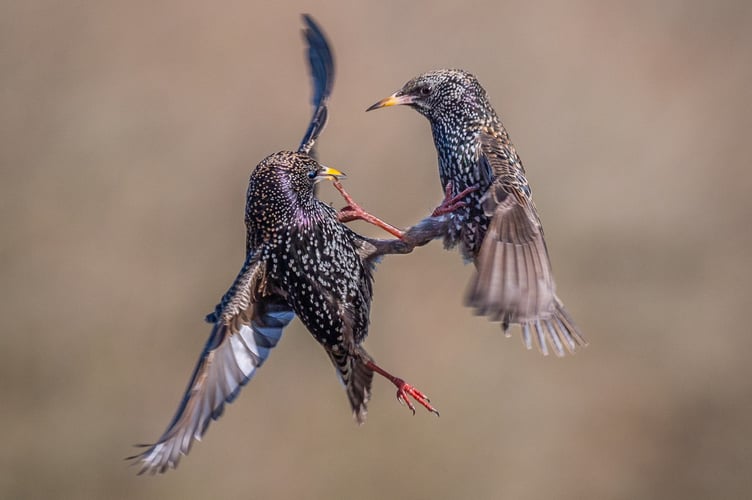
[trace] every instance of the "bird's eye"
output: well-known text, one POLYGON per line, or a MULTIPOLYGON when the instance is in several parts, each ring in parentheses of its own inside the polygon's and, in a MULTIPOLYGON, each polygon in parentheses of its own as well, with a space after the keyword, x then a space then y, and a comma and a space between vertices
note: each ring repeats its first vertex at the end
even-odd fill
POLYGON ((317 174, 317 172, 315 171, 310 171, 307 175, 309 179, 313 179, 316 178, 317 174))
POLYGON ((428 96, 431 92, 430 88, 427 86, 420 86, 418 90, 419 95, 424 97, 428 96))

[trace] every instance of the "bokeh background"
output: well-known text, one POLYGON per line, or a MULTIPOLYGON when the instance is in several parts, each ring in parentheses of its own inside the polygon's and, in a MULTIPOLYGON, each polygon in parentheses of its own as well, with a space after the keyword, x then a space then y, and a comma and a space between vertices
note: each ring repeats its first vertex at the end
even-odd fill
MULTIPOLYGON (((749 147, 752 123, 752 5, 748 2, 471 2, 455 2, 79 2, 3 2, 0 11, 0 312, 3 325, 0 340, 0 498, 519 499, 666 499, 748 498, 752 489, 752 385, 750 313, 752 182, 749 147), (592 344, 570 359, 544 358, 461 305, 471 268, 438 243, 385 261, 378 270, 368 349, 381 363, 427 392, 443 414, 439 419, 419 409, 415 417, 394 401, 394 388, 377 379, 367 425, 357 427, 324 352, 296 321, 268 362, 176 471, 160 477, 137 477, 124 460, 134 443, 157 439, 171 417, 209 330, 202 321, 239 270, 244 254, 243 206, 248 174, 267 153, 296 147, 309 117, 309 81, 303 53, 299 12, 312 12, 334 45, 338 70, 329 123, 318 150, 324 162, 348 172, 347 188, 367 208, 401 227, 417 221, 441 200, 429 126, 411 109, 362 111, 419 72, 439 67, 466 67, 482 80, 525 162, 546 231, 561 296, 592 344)), ((321 197, 342 206, 331 186, 323 186, 321 197)), ((367 235, 379 234, 371 227, 355 225, 367 235)))

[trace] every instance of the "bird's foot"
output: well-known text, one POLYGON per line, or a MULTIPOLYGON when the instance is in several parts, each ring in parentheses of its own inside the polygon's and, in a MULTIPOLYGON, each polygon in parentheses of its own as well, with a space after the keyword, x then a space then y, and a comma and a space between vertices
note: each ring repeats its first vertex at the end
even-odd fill
POLYGON ((462 200, 469 194, 478 190, 478 186, 472 186, 465 189, 456 195, 452 195, 453 188, 453 184, 451 181, 447 183, 445 190, 445 197, 441 204, 433 210, 432 216, 435 217, 451 213, 466 206, 466 202, 462 200))
POLYGON ((438 410, 431 405, 428 397, 416 388, 405 382, 404 380, 397 378, 394 382, 397 387, 397 399, 401 404, 405 404, 412 412, 414 416, 415 412, 415 408, 408 397, 409 395, 429 411, 439 416, 438 410))
POLYGON ((398 238, 404 237, 404 232, 397 228, 387 223, 367 212, 359 206, 345 190, 339 181, 333 181, 334 187, 338 190, 345 200, 348 205, 341 209, 337 215, 339 221, 343 223, 358 220, 363 220, 382 229, 398 238))
POLYGON ((431 405, 428 397, 416 388, 406 382, 402 379, 394 376, 377 365, 372 361, 368 360, 365 364, 375 372, 383 376, 393 383, 397 387, 397 391, 396 395, 397 399, 400 403, 406 405, 415 415, 415 407, 409 398, 411 397, 429 411, 439 416, 438 410, 431 405))
POLYGON ((347 205, 339 210, 337 214, 337 218, 340 223, 345 223, 361 219, 362 214, 351 206, 347 205))

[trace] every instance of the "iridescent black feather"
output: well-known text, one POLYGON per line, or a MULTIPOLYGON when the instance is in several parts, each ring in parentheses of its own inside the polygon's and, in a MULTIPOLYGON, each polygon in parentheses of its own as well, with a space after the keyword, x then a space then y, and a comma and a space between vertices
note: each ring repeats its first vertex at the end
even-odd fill
POLYGON ((364 422, 374 373, 366 364, 372 361, 360 344, 367 336, 372 292, 372 267, 378 257, 388 253, 408 253, 415 246, 427 243, 436 227, 443 227, 445 220, 427 220, 417 226, 402 240, 374 240, 362 237, 339 222, 335 210, 315 197, 315 184, 320 180, 331 179, 339 173, 321 165, 309 154, 326 121, 326 103, 332 86, 334 67, 330 50, 322 32, 309 16, 304 16, 314 90, 314 113, 298 152, 284 151, 270 155, 257 165, 250 176, 245 217, 247 233, 245 262, 233 284, 206 320, 213 324, 211 334, 203 350, 176 414, 159 440, 131 459, 140 467, 140 473, 161 473, 177 466, 181 457, 189 452, 194 441, 201 439, 211 421, 222 414, 225 403, 232 402, 268 356, 281 337, 283 330, 296 314, 328 354, 343 384, 356 420, 364 422))

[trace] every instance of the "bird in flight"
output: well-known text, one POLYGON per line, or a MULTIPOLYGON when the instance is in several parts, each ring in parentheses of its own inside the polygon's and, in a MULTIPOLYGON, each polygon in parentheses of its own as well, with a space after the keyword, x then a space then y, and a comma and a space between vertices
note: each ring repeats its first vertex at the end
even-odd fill
POLYGON ((237 277, 207 320, 212 326, 211 334, 201 354, 177 412, 158 441, 131 458, 140 468, 139 473, 161 473, 177 466, 181 457, 189 452, 194 441, 201 439, 211 421, 222 414, 225 404, 233 401, 269 355, 280 339, 284 328, 297 316, 328 354, 346 391, 355 418, 360 424, 365 420, 374 372, 384 376, 397 386, 397 398, 415 413, 410 397, 429 410, 438 414, 423 393, 380 367, 361 345, 368 332, 370 306, 372 298, 372 269, 377 259, 386 254, 409 253, 416 246, 426 244, 437 226, 445 224, 444 218, 425 221, 404 234, 402 239, 384 240, 361 237, 338 220, 337 210, 315 198, 315 185, 322 180, 338 180, 344 176, 340 171, 321 165, 313 154, 314 145, 327 120, 327 104, 334 78, 334 65, 331 51, 322 31, 310 16, 304 15, 305 35, 313 84, 313 115, 298 150, 277 152, 262 160, 251 173, 247 194, 245 221, 247 232, 245 261, 237 277))
POLYGON ((367 111, 398 105, 410 106, 429 120, 438 157, 439 176, 447 200, 462 199, 461 204, 447 216, 452 222, 440 228, 446 249, 458 246, 464 259, 474 262, 477 270, 468 288, 466 303, 478 313, 500 322, 507 335, 510 324, 520 324, 524 342, 528 349, 532 348, 534 337, 542 354, 548 354, 550 345, 559 357, 587 343, 558 296, 540 218, 533 202, 531 190, 520 158, 507 132, 490 103, 487 93, 474 75, 459 69, 441 69, 422 74, 410 80, 398 91, 369 107, 367 111))

